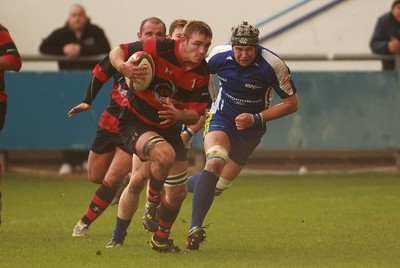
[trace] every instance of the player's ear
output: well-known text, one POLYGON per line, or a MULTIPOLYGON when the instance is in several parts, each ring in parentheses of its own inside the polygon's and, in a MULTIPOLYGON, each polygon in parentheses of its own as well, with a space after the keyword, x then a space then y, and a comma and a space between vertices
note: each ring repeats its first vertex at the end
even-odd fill
POLYGON ((187 36, 182 35, 180 38, 180 42, 183 44, 187 44, 186 43, 184 43, 188 41, 186 37, 187 36))

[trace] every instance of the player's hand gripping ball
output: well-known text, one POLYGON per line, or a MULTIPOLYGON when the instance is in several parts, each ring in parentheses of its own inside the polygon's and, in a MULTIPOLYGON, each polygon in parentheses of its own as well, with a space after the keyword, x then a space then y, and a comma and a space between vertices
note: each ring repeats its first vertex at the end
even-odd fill
POLYGON ((145 66, 147 67, 147 71, 148 73, 144 79, 137 79, 137 82, 136 82, 132 80, 127 77, 125 77, 126 84, 127 84, 129 88, 139 92, 143 91, 149 87, 154 77, 155 73, 155 65, 153 60, 150 54, 149 54, 144 51, 139 51, 135 53, 127 60, 132 60, 136 61, 135 64, 137 66, 145 66))

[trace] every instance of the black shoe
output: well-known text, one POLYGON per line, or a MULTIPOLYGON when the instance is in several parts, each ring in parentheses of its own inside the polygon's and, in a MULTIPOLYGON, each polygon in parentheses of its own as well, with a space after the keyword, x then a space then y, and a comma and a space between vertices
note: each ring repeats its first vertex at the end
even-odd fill
POLYGON ((206 233, 203 227, 194 227, 189 231, 186 244, 186 248, 189 250, 198 250, 200 245, 206 238, 206 233))
POLYGON ((173 244, 173 240, 169 239, 164 243, 159 242, 154 239, 154 234, 151 238, 150 243, 151 248, 156 251, 162 253, 183 253, 184 251, 177 246, 173 244))
POLYGON ((159 226, 159 219, 158 214, 160 206, 155 205, 151 205, 147 202, 146 201, 146 206, 144 210, 144 214, 142 218, 142 222, 145 229, 150 232, 156 232, 159 226))
POLYGON ((124 242, 124 240, 115 238, 112 238, 109 243, 104 247, 109 248, 111 248, 123 246, 124 242))

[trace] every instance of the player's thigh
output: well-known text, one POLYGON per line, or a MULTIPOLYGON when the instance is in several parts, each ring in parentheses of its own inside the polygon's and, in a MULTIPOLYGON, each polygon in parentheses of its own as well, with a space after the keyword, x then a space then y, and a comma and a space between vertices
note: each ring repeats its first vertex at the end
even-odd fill
POLYGON ((214 131, 207 133, 207 134, 204 139, 204 149, 207 153, 207 150, 213 146, 217 146, 216 145, 224 147, 228 152, 229 150, 231 145, 230 142, 229 137, 225 132, 221 131, 214 131))
POLYGON ((89 152, 88 163, 88 171, 87 169, 89 179, 94 182, 101 183, 104 178, 113 159, 114 155, 114 151, 105 153, 101 153, 101 154, 91 151, 89 152))
POLYGON ((112 167, 114 169, 119 173, 124 176, 128 174, 132 169, 132 155, 124 150, 120 149, 122 148, 117 147, 115 151, 115 152, 110 168, 112 167))

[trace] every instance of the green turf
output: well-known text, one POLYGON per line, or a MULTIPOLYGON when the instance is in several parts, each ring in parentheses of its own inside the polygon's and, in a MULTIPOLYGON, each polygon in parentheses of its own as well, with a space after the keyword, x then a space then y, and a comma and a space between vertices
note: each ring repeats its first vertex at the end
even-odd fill
MULTIPOLYGON (((3 208, 3 223, 0 229, 0 267, 206 267, 210 268, 217 267, 400 267, 400 176, 396 174, 371 174, 256 176, 240 176, 232 187, 216 200, 205 222, 211 224, 207 231, 208 240, 199 251, 176 255, 160 254, 151 250, 147 243, 150 236, 141 226, 140 219, 143 209, 143 201, 130 227, 125 246, 107 250, 103 247, 110 239, 115 224, 116 207, 112 206, 91 226, 89 236, 85 238, 72 238, 71 233, 76 221, 82 216, 97 186, 83 178, 65 179, 57 177, 26 175, 7 173, 2 178, 3 208)), ((172 232, 172 237, 179 246, 184 247, 185 237, 189 227, 191 200, 191 193, 186 200, 172 232)))

